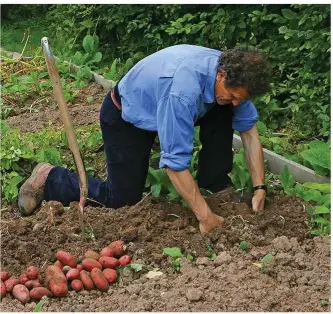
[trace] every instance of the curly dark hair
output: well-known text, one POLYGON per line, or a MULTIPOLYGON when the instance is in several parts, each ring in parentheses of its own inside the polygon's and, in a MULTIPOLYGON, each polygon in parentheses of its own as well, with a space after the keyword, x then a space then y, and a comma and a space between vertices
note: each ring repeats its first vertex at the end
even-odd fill
POLYGON ((227 76, 225 83, 226 87, 246 87, 250 96, 256 96, 261 95, 269 91, 269 86, 271 75, 271 70, 269 65, 265 56, 259 52, 256 48, 249 46, 239 46, 225 51, 220 56, 217 69, 220 72, 225 71, 227 76))

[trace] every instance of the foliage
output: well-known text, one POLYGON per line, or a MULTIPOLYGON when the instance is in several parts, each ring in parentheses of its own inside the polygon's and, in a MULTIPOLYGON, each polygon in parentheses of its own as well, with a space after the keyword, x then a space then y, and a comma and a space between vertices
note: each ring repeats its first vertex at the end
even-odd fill
MULTIPOLYGON (((31 171, 32 166, 39 162, 48 162, 55 165, 61 165, 74 171, 74 165, 70 153, 66 136, 64 131, 57 131, 52 129, 44 130, 34 133, 28 133, 21 135, 18 130, 11 129, 1 120, 2 148, 0 154, 2 190, 2 194, 5 200, 12 202, 16 200, 20 183, 26 178, 31 171)), ((100 130, 94 126, 77 129, 76 134, 80 148, 83 154, 91 149, 95 149, 101 145, 102 141, 100 130)), ((91 168, 88 162, 86 168, 91 168)))
POLYGON ((323 184, 309 182, 305 182, 303 185, 295 182, 293 176, 289 172, 287 166, 285 166, 281 173, 281 182, 283 189, 286 194, 300 197, 306 201, 315 204, 308 207, 307 210, 310 216, 310 224, 312 228, 311 234, 316 235, 330 235, 330 216, 331 212, 330 208, 331 202, 331 185, 327 183, 323 184))
POLYGON ((167 247, 163 249, 163 254, 170 256, 172 261, 172 266, 175 272, 179 272, 180 270, 180 264, 179 259, 184 256, 181 252, 180 248, 176 247, 171 248, 167 247))
POLYGON ((247 242, 245 241, 241 241, 239 247, 243 250, 247 250, 248 246, 247 242))

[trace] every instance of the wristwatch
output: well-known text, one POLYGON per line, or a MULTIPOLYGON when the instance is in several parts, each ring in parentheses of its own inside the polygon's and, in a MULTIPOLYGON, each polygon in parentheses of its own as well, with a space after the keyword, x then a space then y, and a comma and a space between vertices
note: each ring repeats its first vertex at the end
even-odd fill
POLYGON ((264 189, 266 193, 267 191, 267 186, 265 185, 258 185, 253 187, 254 191, 262 189, 263 191, 264 189))

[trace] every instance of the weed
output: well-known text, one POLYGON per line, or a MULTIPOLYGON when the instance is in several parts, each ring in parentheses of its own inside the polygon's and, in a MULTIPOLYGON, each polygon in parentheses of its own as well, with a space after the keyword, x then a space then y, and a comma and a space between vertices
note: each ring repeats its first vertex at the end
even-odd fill
POLYGON ((180 263, 179 259, 184 256, 181 251, 180 248, 176 247, 171 248, 167 247, 163 249, 163 254, 167 255, 171 257, 171 261, 172 267, 175 272, 179 272, 180 270, 180 263))
POLYGON ((239 246, 242 250, 246 251, 248 247, 248 245, 246 241, 241 241, 239 246))

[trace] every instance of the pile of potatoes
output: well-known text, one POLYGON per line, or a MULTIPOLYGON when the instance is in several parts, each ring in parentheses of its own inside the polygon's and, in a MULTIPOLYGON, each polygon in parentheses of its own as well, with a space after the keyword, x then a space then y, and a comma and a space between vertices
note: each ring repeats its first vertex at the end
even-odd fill
POLYGON ((112 242, 108 247, 102 249, 100 253, 90 250, 86 251, 82 262, 78 263, 76 258, 71 254, 61 250, 56 253, 57 260, 53 265, 49 265, 45 271, 45 287, 42 286, 42 281, 38 267, 32 266, 28 267, 26 271, 21 274, 19 278, 12 276, 10 278, 7 272, 1 270, 1 279, 0 283, 1 291, 1 298, 5 297, 7 293, 11 293, 14 297, 24 304, 31 300, 39 300, 44 296, 50 296, 63 297, 68 294, 68 288, 76 291, 98 289, 105 292, 109 290, 109 285, 117 281, 118 275, 116 269, 119 266, 125 266, 131 262, 131 257, 125 254, 125 246, 123 241, 120 240, 112 242))

